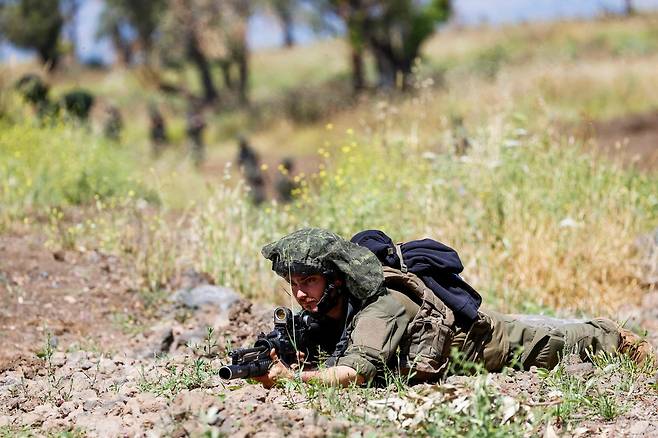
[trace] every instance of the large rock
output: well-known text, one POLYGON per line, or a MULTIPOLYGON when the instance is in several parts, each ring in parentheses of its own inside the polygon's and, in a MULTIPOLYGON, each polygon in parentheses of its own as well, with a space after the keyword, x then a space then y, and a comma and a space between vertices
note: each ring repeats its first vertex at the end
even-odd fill
POLYGON ((232 305, 240 299, 240 295, 236 293, 233 289, 226 287, 207 285, 201 285, 188 290, 181 290, 177 292, 172 296, 172 300, 189 308, 193 309, 197 309, 205 305, 210 305, 217 306, 223 312, 228 312, 232 305))

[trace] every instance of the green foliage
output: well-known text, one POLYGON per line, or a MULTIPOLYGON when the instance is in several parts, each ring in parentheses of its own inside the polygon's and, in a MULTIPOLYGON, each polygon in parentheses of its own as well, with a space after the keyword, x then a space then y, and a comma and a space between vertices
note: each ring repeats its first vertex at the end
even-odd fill
POLYGON ((60 0, 21 0, 13 2, 3 2, 0 6, 0 34, 17 46, 28 49, 34 49, 38 52, 41 59, 49 68, 55 68, 59 58, 58 43, 60 34, 64 21, 60 8, 60 0))
POLYGON ((130 0, 106 0, 106 4, 108 9, 104 16, 106 29, 109 33, 114 21, 131 26, 136 32, 144 50, 148 52, 152 45, 152 38, 154 33, 159 25, 167 4, 167 0, 132 1, 130 0))
POLYGON ((3 206, 3 218, 25 214, 38 208, 54 206, 79 205, 118 196, 127 196, 131 191, 148 198, 149 194, 134 178, 135 172, 134 158, 128 151, 102 139, 93 136, 85 130, 72 127, 53 121, 53 123, 42 125, 25 122, 13 124, 3 123, 0 127, 0 199, 3 206))
POLYGON ((378 73, 378 86, 391 87, 399 85, 398 74, 404 79, 411 73, 415 59, 419 56, 421 46, 433 33, 438 24, 447 20, 451 12, 451 3, 447 0, 434 0, 427 2, 417 2, 405 0, 390 0, 374 2, 348 2, 341 0, 318 0, 314 2, 319 10, 330 10, 344 21, 347 29, 347 38, 354 51, 360 52, 364 47, 374 55, 378 73))
POLYGON ((579 419, 588 414, 597 416, 605 420, 612 420, 629 409, 636 395, 641 393, 638 389, 645 386, 650 386, 650 377, 654 375, 656 370, 654 364, 647 362, 642 365, 638 365, 625 355, 601 353, 590 357, 596 367, 590 372, 581 373, 570 371, 567 358, 559 363, 557 367, 550 371, 543 370, 539 373, 544 379, 544 384, 551 395, 559 397, 550 414, 563 423, 569 424, 577 423, 579 419))

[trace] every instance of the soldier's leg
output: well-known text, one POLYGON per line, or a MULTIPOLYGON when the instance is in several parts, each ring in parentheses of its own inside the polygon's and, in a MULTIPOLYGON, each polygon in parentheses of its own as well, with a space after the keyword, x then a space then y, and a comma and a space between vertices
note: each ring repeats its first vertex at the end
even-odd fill
POLYGON ((610 353, 617 351, 620 340, 620 334, 617 324, 607 318, 597 318, 589 321, 559 325, 549 324, 543 326, 539 325, 529 325, 522 320, 507 316, 503 316, 509 343, 508 362, 512 361, 516 352, 518 351, 520 363, 525 370, 533 366, 550 369, 556 366, 563 354, 577 354, 584 360, 589 352, 596 354, 603 351, 610 353))

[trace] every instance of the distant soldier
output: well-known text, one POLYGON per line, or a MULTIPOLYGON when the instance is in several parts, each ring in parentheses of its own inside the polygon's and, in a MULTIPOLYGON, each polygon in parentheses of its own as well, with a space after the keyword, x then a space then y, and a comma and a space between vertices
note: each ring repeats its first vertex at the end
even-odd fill
POLYGON ((205 146, 203 142, 203 132, 206 126, 205 118, 202 111, 200 103, 196 100, 190 102, 190 106, 187 113, 187 128, 186 130, 188 138, 190 142, 190 150, 193 161, 196 167, 200 167, 205 159, 205 146))
POLYGON ((463 118, 460 116, 456 116, 452 118, 452 125, 453 145, 456 156, 463 156, 467 154, 470 147, 470 143, 466 129, 463 122, 463 118))
POLYGON ((166 127, 164 118, 158 108, 157 105, 153 103, 149 105, 150 133, 152 151, 153 158, 159 157, 167 143, 166 127))
POLYGON ((24 100, 32 105, 40 118, 50 115, 55 114, 57 107, 50 102, 48 97, 49 89, 48 85, 36 74, 29 73, 22 76, 16 83, 15 87, 22 96, 24 100))
POLYGON ((275 187, 279 200, 284 203, 288 203, 292 201, 294 197, 294 190, 298 188, 298 184, 294 180, 292 176, 294 169, 294 163, 293 159, 288 157, 283 160, 279 166, 279 172, 275 183, 275 187))
POLYGON ((123 120, 120 112, 118 108, 113 105, 109 105, 106 109, 106 118, 104 126, 104 133, 105 137, 112 141, 119 142, 123 128, 123 120))
POLYGON ((250 188, 252 200, 255 205, 261 204, 265 199, 265 180, 260 165, 260 160, 258 155, 254 149, 249 144, 246 138, 240 136, 239 141, 239 149, 237 162, 242 171, 246 181, 250 188))
POLYGON ((81 89, 76 89, 65 94, 61 99, 61 104, 69 116, 81 122, 85 122, 88 120, 89 114, 94 103, 94 96, 88 91, 81 89))

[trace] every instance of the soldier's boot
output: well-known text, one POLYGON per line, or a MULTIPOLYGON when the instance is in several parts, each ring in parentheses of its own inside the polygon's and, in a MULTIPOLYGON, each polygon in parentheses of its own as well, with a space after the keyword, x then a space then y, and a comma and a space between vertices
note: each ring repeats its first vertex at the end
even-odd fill
POLYGON ((633 332, 627 329, 619 328, 620 336, 620 342, 618 347, 618 351, 623 354, 627 354, 637 365, 644 365, 646 361, 650 361, 653 364, 655 364, 655 351, 650 343, 633 332))

